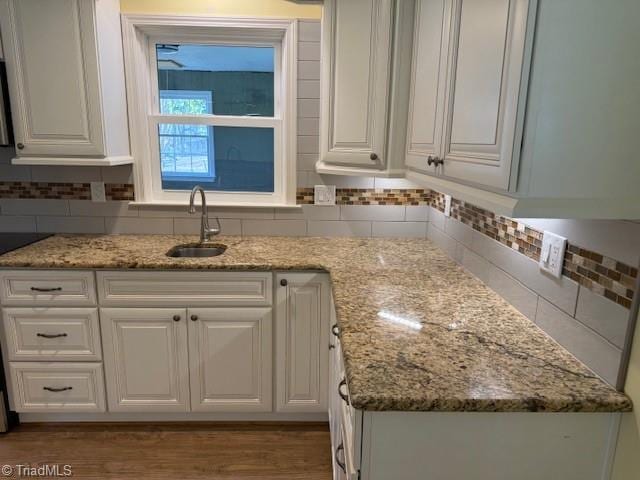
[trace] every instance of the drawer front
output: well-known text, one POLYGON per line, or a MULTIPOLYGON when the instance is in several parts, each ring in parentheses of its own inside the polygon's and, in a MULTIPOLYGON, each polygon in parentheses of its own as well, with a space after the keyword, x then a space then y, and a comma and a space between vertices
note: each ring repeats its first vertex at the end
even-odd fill
POLYGON ((8 358, 12 361, 97 361, 101 359, 100 336, 98 313, 96 308, 6 308, 3 313, 3 318, 8 351, 8 358))
POLYGON ((3 306, 90 306, 96 305, 95 285, 93 272, 87 271, 59 271, 26 270, 22 271, 0 271, 0 300, 3 306))
POLYGON ((98 295, 102 306, 161 306, 165 307, 206 306, 269 306, 272 302, 272 274, 265 272, 172 272, 163 271, 159 272, 98 272, 98 295))
POLYGON ((105 412, 105 405, 104 379, 101 363, 36 363, 10 362, 10 368, 13 385, 14 402, 16 411, 21 412, 105 412))

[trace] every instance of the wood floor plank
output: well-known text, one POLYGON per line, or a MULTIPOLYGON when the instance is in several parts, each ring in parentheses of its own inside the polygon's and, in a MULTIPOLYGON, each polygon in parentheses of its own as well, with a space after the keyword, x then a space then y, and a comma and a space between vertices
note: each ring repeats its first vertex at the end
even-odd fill
POLYGON ((284 479, 331 480, 331 458, 329 432, 326 424, 223 424, 184 423, 183 424, 25 424, 0 437, 0 464, 70 464, 73 469, 73 478, 92 479, 113 479, 194 480, 207 479, 239 480, 250 479, 279 480, 284 479))

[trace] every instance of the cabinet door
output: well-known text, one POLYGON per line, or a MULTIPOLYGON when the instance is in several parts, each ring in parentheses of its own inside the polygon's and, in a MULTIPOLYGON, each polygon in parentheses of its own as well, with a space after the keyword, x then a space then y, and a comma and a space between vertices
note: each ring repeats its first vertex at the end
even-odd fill
POLYGON ((326 274, 303 273, 285 273, 276 275, 277 293, 276 330, 277 411, 327 412, 328 354, 329 298, 328 280, 326 274))
POLYGON ((525 68, 525 50, 529 4, 530 0, 455 0, 449 63, 452 69, 449 74, 446 116, 447 128, 445 136, 443 175, 501 190, 508 190, 512 166, 516 168, 514 145, 519 148, 520 103, 524 104, 521 82, 525 68))
POLYGON ((437 166, 427 164, 428 156, 440 157, 441 153, 444 122, 445 96, 447 69, 447 55, 450 30, 452 0, 418 0, 416 6, 408 124, 406 162, 407 166, 420 170, 435 173, 437 166))
POLYGON ((272 321, 270 308, 211 308, 211 309, 189 309, 189 341, 190 379, 193 411, 248 412, 264 412, 272 410, 272 321))
POLYGON ((189 411, 189 398, 186 311, 182 309, 158 309, 114 308, 100 310, 104 362, 108 397, 109 411, 123 412, 127 411, 160 412, 189 411))
POLYGON ((385 167, 385 162, 392 41, 393 11, 394 0, 329 0, 324 2, 321 88, 322 92, 321 131, 321 161, 331 164, 381 169, 385 167))
POLYGON ((90 155, 101 156, 105 154, 102 126, 95 25, 94 1, 80 0, 0 0, 0 27, 2 31, 10 91, 11 103, 16 142, 19 156, 42 155, 56 156, 90 155))

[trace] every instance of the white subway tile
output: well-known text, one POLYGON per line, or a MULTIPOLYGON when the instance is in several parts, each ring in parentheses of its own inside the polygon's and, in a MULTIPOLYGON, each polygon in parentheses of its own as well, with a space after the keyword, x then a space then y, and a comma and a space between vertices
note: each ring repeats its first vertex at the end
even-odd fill
POLYGON ((316 135, 297 135, 297 148, 299 154, 318 154, 319 150, 319 137, 316 135))
POLYGON ((486 284, 488 284, 491 269, 496 267, 492 265, 484 258, 467 248, 464 248, 463 253, 462 265, 465 268, 479 279, 486 284))
POLYGON ((544 299, 540 297, 538 303, 536 322, 543 330, 596 373, 609 383, 615 385, 621 360, 621 351, 602 337, 573 318, 566 314, 544 299))
POLYGON ((371 222, 365 221, 308 221, 308 235, 318 237, 371 237, 372 227, 371 222))
POLYGON ((473 234, 474 230, 470 226, 466 225, 459 221, 450 217, 445 217, 444 231, 450 236, 468 248, 472 248, 472 242, 473 234))
POLYGON ((394 237, 417 238, 425 238, 427 231, 427 222, 372 222, 372 237, 394 237))
MULTIPOLYGON (((300 136, 315 136, 316 148, 319 146, 319 118, 297 118, 297 134, 300 136)), ((305 153, 300 151, 297 153, 305 153)))
POLYGON ((619 348, 623 348, 630 317, 630 311, 618 304, 581 286, 579 290, 576 314, 577 319, 597 332, 619 348))
POLYGON ((307 225, 305 220, 242 220, 242 235, 249 235, 282 236, 305 236, 307 232, 307 225))
POLYGON ((405 216, 405 206, 389 205, 341 205, 341 210, 340 215, 341 220, 357 220, 380 221, 403 221, 405 216))
POLYGON ((298 99, 320 99, 320 84, 319 80, 299 80, 297 86, 298 87, 297 94, 298 99))
POLYGON ((320 80, 320 61, 298 61, 298 79, 303 80, 320 80))
POLYGON ((446 253, 450 258, 459 263, 462 263, 464 251, 454 239, 450 237, 444 232, 437 227, 437 226, 430 222, 427 229, 427 238, 446 253))
POLYGON ((106 183, 115 183, 128 184, 133 183, 133 169, 132 165, 118 165, 120 166, 101 167, 101 172, 102 180, 106 183))
POLYGON ((0 212, 4 215, 68 215, 69 211, 68 200, 40 199, 0 199, 0 212))
MULTIPOLYGON (((189 214, 187 206, 157 206, 145 205, 137 207, 140 217, 147 218, 176 218, 174 217, 188 218, 194 216, 194 214, 189 214)), ((199 204, 198 207, 197 215, 200 215, 199 204)))
POLYGON ((424 189, 413 182, 404 178, 386 178, 377 177, 375 180, 375 188, 394 189, 424 189))
POLYGON ((519 311, 529 319, 534 320, 536 315, 537 301, 538 296, 532 291, 523 285, 515 279, 495 266, 491 265, 489 269, 489 273, 488 286, 511 304, 519 311))
MULTIPOLYGON (((199 218, 173 218, 174 234, 179 235, 190 235, 188 234, 200 235, 201 219, 199 218)), ((242 234, 241 224, 241 220, 237 219, 220 219, 221 229, 221 235, 229 235, 238 236, 242 234)), ((210 220, 210 227, 214 227, 216 225, 214 220, 210 220)))
POLYGON ((105 233, 104 217, 82 217, 60 216, 38 216, 36 220, 38 232, 51 233, 105 233))
POLYGON ((578 290, 578 284, 565 276, 558 279, 542 273, 537 263, 528 257, 474 230, 472 244, 474 251, 515 278, 526 286, 552 303, 570 315, 575 313, 578 290))
POLYGON ((0 164, 0 181, 6 181, 27 182, 31 181, 31 170, 29 166, 18 165, 4 164, 0 164))
POLYGON ((413 221, 424 222, 429 221, 429 206, 425 205, 407 205, 406 208, 405 219, 408 221, 413 221))
POLYGON ((12 216, 4 215, 0 217, 0 232, 37 232, 36 223, 36 216, 12 216))
MULTIPOLYGON (((317 153, 313 153, 311 154, 299 154, 297 157, 297 170, 302 171, 306 171, 315 172, 315 166, 317 162, 319 157, 317 153)), ((305 185, 298 185, 301 186, 307 186, 305 185)))
POLYGON ((444 231, 445 229, 445 220, 446 218, 442 212, 432 207, 428 207, 430 208, 429 217, 429 221, 435 225, 439 230, 444 231))
POLYGON ((132 217, 139 216, 139 211, 137 208, 130 206, 128 201, 93 202, 88 200, 69 200, 70 215, 81 216, 119 216, 132 217))
POLYGON ((308 186, 308 180, 307 182, 309 172, 304 170, 301 170, 299 166, 298 165, 298 169, 296 173, 296 184, 297 188, 307 188, 308 186))
POLYGON ((302 205, 301 208, 295 209, 276 209, 275 214, 276 219, 294 219, 317 220, 339 220, 340 212, 340 207, 336 205, 329 206, 317 205, 302 205))
POLYGON ((115 234, 173 234, 173 218, 143 218, 121 217, 105 217, 105 225, 106 233, 115 234))
POLYGON ((300 118, 319 118, 320 101, 316 99, 297 99, 297 116, 300 118))
POLYGON ((298 36, 299 42, 304 42, 308 41, 315 42, 319 42, 321 37, 321 26, 320 21, 314 20, 300 20, 298 24, 298 36))
POLYGON ((374 188, 374 177, 345 176, 337 175, 322 175, 310 172, 308 181, 310 186, 317 185, 334 185, 338 188, 374 188))
POLYGON ((94 167, 54 166, 31 166, 31 175, 32 181, 37 182, 85 183, 95 181, 102 181, 101 167, 94 167))
POLYGON ((300 41, 298 44, 298 60, 301 61, 309 60, 320 62, 320 43, 316 42, 300 41))
POLYGON ((209 207, 209 217, 229 218, 246 219, 275 219, 275 212, 273 208, 235 207, 209 207))

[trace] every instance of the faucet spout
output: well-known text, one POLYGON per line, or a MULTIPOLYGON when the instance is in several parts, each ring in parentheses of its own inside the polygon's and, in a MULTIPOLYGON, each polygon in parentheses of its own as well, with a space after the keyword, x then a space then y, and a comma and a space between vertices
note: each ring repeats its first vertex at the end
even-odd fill
POLYGON ((208 243, 211 241, 211 237, 219 234, 221 230, 219 219, 216 217, 217 226, 213 228, 209 227, 208 212, 205 191, 203 187, 199 185, 193 187, 190 195, 189 210, 190 215, 196 213, 195 200, 196 193, 200 192, 201 198, 201 220, 200 239, 200 243, 208 243))

